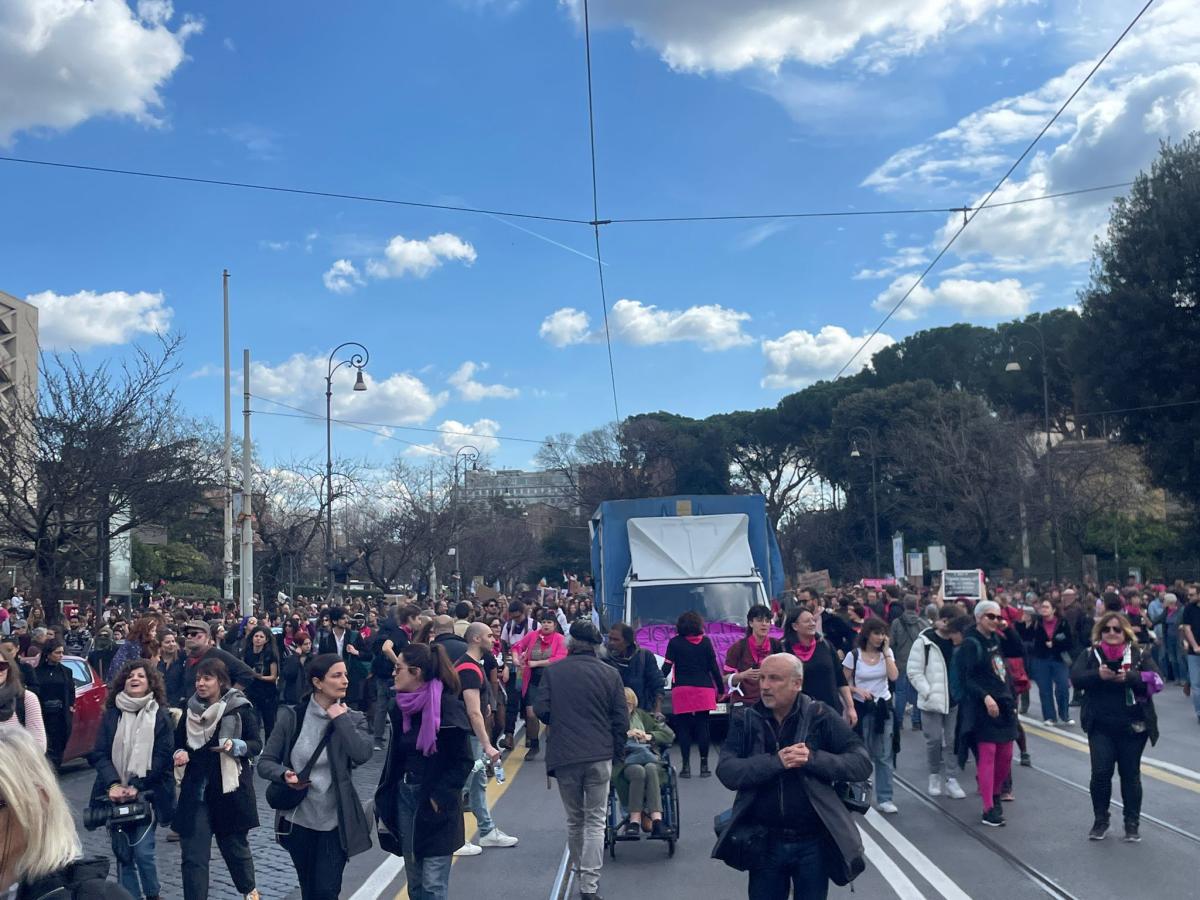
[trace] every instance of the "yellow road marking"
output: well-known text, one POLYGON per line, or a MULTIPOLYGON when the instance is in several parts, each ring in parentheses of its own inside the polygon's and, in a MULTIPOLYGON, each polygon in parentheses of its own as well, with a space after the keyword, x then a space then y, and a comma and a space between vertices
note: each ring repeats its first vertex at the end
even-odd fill
MULTIPOLYGON (((485 791, 489 809, 494 810, 497 803, 511 785, 526 760, 526 749, 523 743, 507 754, 503 761, 506 775, 504 784, 498 784, 494 779, 489 782, 485 791)), ((479 829, 473 814, 464 811, 465 832, 469 839, 474 837, 479 829)), ((393 900, 409 900, 409 895, 406 883, 393 900)), ((459 861, 459 857, 452 857, 452 866, 459 861)))
MULTIPOLYGON (((1143 775, 1177 787, 1181 787, 1200 795, 1200 785, 1191 780, 1148 764, 1143 763, 1140 768, 1143 775)), ((1090 753, 1087 744, 1027 723, 1023 723, 1026 731, 1044 739, 1075 750, 1082 753, 1090 753)))

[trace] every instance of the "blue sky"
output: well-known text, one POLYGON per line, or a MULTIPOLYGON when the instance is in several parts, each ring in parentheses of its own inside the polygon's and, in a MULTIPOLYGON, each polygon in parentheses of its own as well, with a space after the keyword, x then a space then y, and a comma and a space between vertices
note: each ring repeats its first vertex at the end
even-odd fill
MULTIPOLYGON (((505 439, 586 430, 613 418, 591 229, 583 226, 94 174, 0 162, 0 288, 41 306, 45 347, 77 349, 90 363, 119 357, 158 328, 185 334, 179 398, 194 415, 221 419, 220 270, 232 270, 234 366, 250 347, 256 408, 321 410, 325 356, 340 341, 359 340, 370 348, 369 392, 351 394, 349 376, 335 391, 335 415, 348 419, 473 433, 496 465, 528 467, 537 445, 505 439)), ((576 218, 592 217, 581 0, 441 0, 316 4, 9 0, 0 7, 0 155, 576 218)), ((1123 0, 741 0, 596 0, 591 4, 600 216, 606 218, 948 207, 979 201, 1142 4, 1123 0)), ((604 226, 601 235, 621 414, 664 409, 695 416, 774 404, 784 394, 836 373, 949 236, 958 219, 942 213, 883 217, 604 226)), ((1200 10, 1186 0, 1160 0, 996 198, 1007 201, 1129 180, 1154 157, 1159 141, 1200 127, 1200 10)), ((1074 302, 1112 191, 984 211, 872 346, 959 320, 987 324, 1074 302)), ((338 451, 378 461, 454 451, 466 438, 396 427, 380 435, 339 427, 338 451)), ((313 423, 259 415, 255 437, 268 461, 321 455, 323 434, 313 423)))

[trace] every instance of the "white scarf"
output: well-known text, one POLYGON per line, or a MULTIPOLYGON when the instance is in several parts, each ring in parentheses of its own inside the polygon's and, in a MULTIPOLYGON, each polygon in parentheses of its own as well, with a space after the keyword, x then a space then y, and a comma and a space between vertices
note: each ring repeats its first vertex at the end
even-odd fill
MULTIPOLYGON (((241 739, 241 717, 226 716, 226 711, 234 711, 249 704, 243 694, 235 689, 231 689, 218 701, 206 707, 195 694, 188 702, 186 713, 186 732, 188 748, 194 751, 204 747, 219 729, 218 739, 221 744, 228 739, 241 739)), ((220 766, 223 794, 231 793, 239 787, 240 766, 238 760, 228 753, 220 752, 220 766)))
POLYGON ((122 691, 116 695, 114 702, 116 708, 121 712, 112 747, 112 760, 122 785, 128 785, 132 778, 145 778, 151 767, 156 719, 159 706, 153 695, 149 693, 140 698, 135 698, 122 691))

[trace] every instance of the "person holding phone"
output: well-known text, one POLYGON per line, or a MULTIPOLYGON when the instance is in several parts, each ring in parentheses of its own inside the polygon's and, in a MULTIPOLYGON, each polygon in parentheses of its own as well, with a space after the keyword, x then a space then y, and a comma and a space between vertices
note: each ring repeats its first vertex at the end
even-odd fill
POLYGON ((1162 681, 1149 649, 1140 647, 1130 621, 1122 613, 1108 612, 1100 617, 1093 628, 1091 646, 1077 656, 1071 671, 1071 679, 1076 689, 1083 692, 1081 717, 1083 729, 1088 737, 1091 765, 1090 791, 1094 813, 1094 823, 1088 838, 1097 841, 1105 838, 1110 824, 1110 808, 1114 770, 1119 771, 1123 809, 1125 842, 1140 842, 1139 825, 1143 791, 1140 776, 1140 762, 1147 742, 1156 743, 1158 736, 1157 718, 1151 695, 1161 689, 1162 681))
POLYGON ((353 769, 371 760, 373 749, 365 715, 344 705, 350 681, 346 663, 336 654, 322 654, 311 659, 305 667, 306 693, 299 705, 282 707, 257 767, 259 777, 306 792, 296 808, 280 814, 276 825, 280 841, 290 855, 295 866, 303 900, 337 900, 341 890, 344 870, 349 858, 371 848, 370 825, 352 780, 353 769), (302 781, 299 773, 308 770, 308 778, 302 781))
POLYGON ((771 609, 764 605, 754 605, 747 613, 747 636, 730 646, 725 657, 725 671, 729 673, 728 677, 732 707, 751 706, 758 701, 760 694, 758 685, 761 663, 766 657, 783 651, 783 644, 770 636, 771 620, 771 609))
POLYGON ((187 767, 180 786, 179 800, 173 824, 181 839, 182 874, 185 900, 208 900, 211 845, 214 836, 237 890, 248 900, 259 900, 253 856, 248 843, 248 831, 259 823, 250 762, 263 749, 259 718, 247 697, 231 685, 229 673, 222 659, 202 659, 195 667, 195 690, 176 729, 174 763, 176 767, 187 767))
POLYGON ((889 684, 898 679, 898 669, 893 652, 889 646, 888 625, 882 618, 871 618, 864 622, 855 648, 842 663, 858 713, 858 728, 873 762, 875 778, 874 786, 877 808, 886 815, 899 812, 894 800, 892 737, 894 712, 889 684))

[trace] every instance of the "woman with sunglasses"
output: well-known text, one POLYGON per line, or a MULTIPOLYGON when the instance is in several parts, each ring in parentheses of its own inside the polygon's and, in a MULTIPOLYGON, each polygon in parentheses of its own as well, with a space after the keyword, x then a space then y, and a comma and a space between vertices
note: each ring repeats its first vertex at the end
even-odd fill
POLYGON ((972 748, 977 754, 977 780, 983 807, 982 824, 993 827, 1006 825, 999 795, 1011 771, 1013 744, 1017 736, 1017 721, 1016 703, 997 630, 1002 617, 999 603, 983 600, 976 604, 974 611, 976 626, 967 632, 958 652, 957 667, 961 680, 960 720, 955 744, 960 770, 964 767, 972 748))
POLYGON ((1138 842, 1142 789, 1139 764, 1147 742, 1156 743, 1158 736, 1157 718, 1151 696, 1161 689, 1162 681, 1148 649, 1139 646, 1134 628, 1122 613, 1108 611, 1098 619, 1092 631, 1092 645, 1077 657, 1071 671, 1071 679, 1076 689, 1083 692, 1081 717, 1083 730, 1087 733, 1091 762, 1090 790, 1095 818, 1088 838, 1098 841, 1105 838, 1110 822, 1110 807, 1114 769, 1119 772, 1123 807, 1125 842, 1138 842))
POLYGON ((466 843, 461 792, 474 763, 468 739, 472 731, 460 693, 460 681, 443 647, 411 642, 401 650, 394 674, 395 701, 389 712, 392 725, 390 745, 375 799, 381 849, 404 857, 408 891, 411 900, 446 900, 454 851, 466 843))

